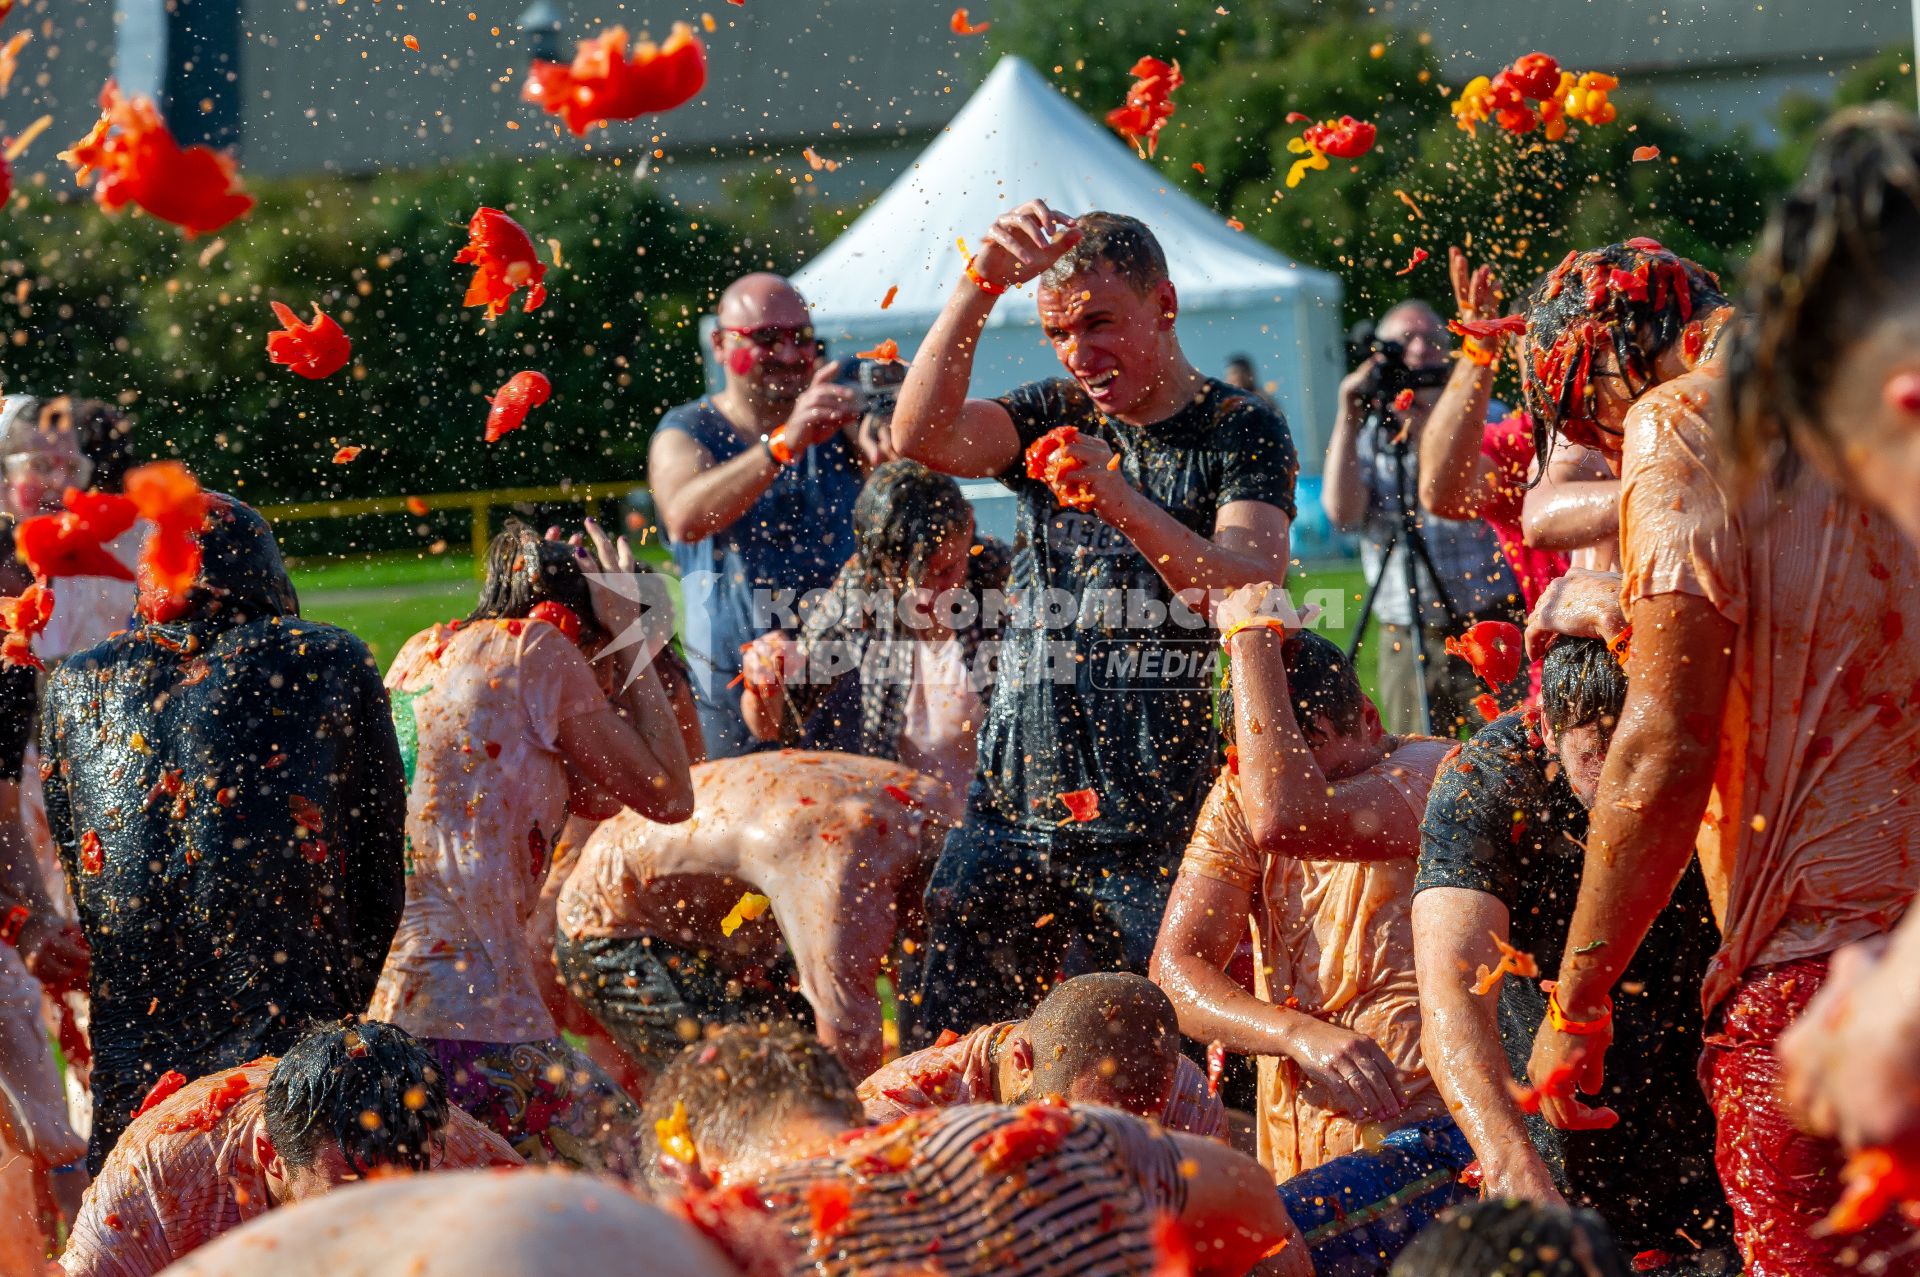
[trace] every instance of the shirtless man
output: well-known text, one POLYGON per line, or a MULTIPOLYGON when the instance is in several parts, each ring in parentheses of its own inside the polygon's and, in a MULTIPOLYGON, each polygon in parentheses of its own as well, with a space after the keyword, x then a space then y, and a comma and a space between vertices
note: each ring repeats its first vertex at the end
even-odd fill
POLYGON ((943 1034, 940 1043, 887 1064, 860 1083, 859 1093, 868 1121, 881 1124, 910 1112, 975 1103, 1015 1104, 1055 1097, 1071 1102, 1104 1104, 1158 1120, 1164 1128, 1225 1140, 1228 1130, 1226 1111, 1200 1070, 1180 1053, 1180 1028, 1171 1002, 1153 983, 1130 972, 1089 973, 1058 983, 1025 1020, 983 1026, 965 1035, 943 1034))
POLYGON ((269 1057, 190 1082, 171 1073, 154 1088, 114 1149, 89 1192, 60 1264, 67 1277, 147 1277, 221 1234, 278 1207, 311 1199, 381 1168, 520 1166, 521 1160, 504 1142, 447 1101, 445 1081, 424 1047, 404 1031, 376 1020, 348 1026, 323 1026, 308 1031, 277 1061, 269 1057))
POLYGON ((1184 859, 1155 953, 1153 976, 1169 991, 1187 1036, 1259 1058, 1258 1150, 1300 1225, 1316 1235, 1314 1262, 1325 1272, 1347 1272, 1349 1261, 1377 1265, 1455 1198, 1454 1180, 1473 1157, 1422 1062, 1409 911, 1420 821, 1429 788, 1452 741, 1386 735, 1343 652, 1323 638, 1262 615, 1269 585, 1236 590, 1218 611, 1232 666, 1234 765, 1219 775, 1184 859), (1250 917, 1258 935, 1255 996, 1224 973, 1250 917), (1416 1181, 1432 1181, 1428 1190, 1405 1194, 1416 1181))
POLYGON ((337 1191, 297 1211, 275 1211, 201 1249, 170 1271, 172 1277, 256 1277, 266 1271, 278 1277, 571 1277, 644 1271, 648 1277, 743 1277, 692 1225, 607 1180, 562 1170, 527 1170, 506 1173, 471 1171, 385 1178, 337 1191))
POLYGON ((1082 1277, 1116 1277, 1156 1270, 1157 1255, 1199 1277, 1304 1277, 1311 1272, 1299 1234, 1255 1161, 1217 1141, 1174 1132, 1112 1108, 1059 1104, 975 1105, 912 1114, 884 1126, 862 1129, 859 1101, 847 1076, 816 1042, 784 1026, 732 1026, 686 1050, 659 1076, 644 1114, 664 1139, 650 1179, 657 1191, 713 1177, 731 1186, 721 1194, 691 1191, 683 1205, 725 1243, 754 1227, 761 1235, 727 1247, 738 1254, 764 1251, 766 1217, 778 1225, 788 1273, 807 1269, 828 1277, 923 1274, 935 1269, 949 1277, 1026 1277, 1070 1271, 1082 1277))
MULTIPOLYGON (((1587 1094, 1599 1093, 1606 1073, 1613 991, 1697 847, 1723 938, 1703 985, 1709 1044, 1701 1070, 1718 1123, 1718 1156, 1740 1246, 1752 1277, 1824 1277, 1904 1246, 1911 1232, 1889 1225, 1845 1238, 1809 1235, 1839 1198, 1840 1145, 1794 1132, 1783 1106, 1774 1044, 1826 981, 1829 955, 1844 945, 1890 931, 1920 887, 1920 796, 1909 781, 1920 723, 1905 707, 1920 673, 1920 557, 1893 525, 1809 471, 1765 473, 1742 495, 1725 485, 1731 469, 1708 424, 1727 394, 1718 337, 1733 312, 1708 275, 1644 238, 1569 257, 1531 297, 1521 361, 1540 446, 1550 431, 1605 452, 1622 469, 1623 606, 1632 630, 1632 682, 1593 805, 1588 857, 1548 1017, 1536 1038, 1528 1075, 1539 1080, 1568 1070, 1587 1094)), ((1541 1110, 1558 1125, 1579 1118, 1571 1095, 1545 1097, 1541 1110)))
POLYGON ((658 1068, 705 1024, 803 1016, 810 1005, 818 1038, 861 1077, 881 1063, 882 1016, 874 985, 897 938, 918 929, 920 894, 948 827, 944 786, 898 763, 831 753, 783 751, 707 762, 693 768, 696 816, 682 825, 662 826, 627 813, 604 822, 588 840, 560 898, 556 956, 569 986, 622 1047, 645 1067, 658 1068), (785 973, 793 967, 804 1003, 787 995, 785 973))

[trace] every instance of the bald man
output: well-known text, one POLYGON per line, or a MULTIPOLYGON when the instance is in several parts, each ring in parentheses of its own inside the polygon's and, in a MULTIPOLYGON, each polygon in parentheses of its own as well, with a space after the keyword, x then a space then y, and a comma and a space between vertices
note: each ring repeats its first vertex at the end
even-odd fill
POLYGON ((852 551, 852 507, 865 479, 857 446, 858 400, 852 388, 832 382, 837 366, 824 360, 804 298, 781 276, 757 272, 733 282, 720 297, 710 342, 725 383, 718 393, 672 408, 660 419, 649 446, 649 478, 664 532, 684 583, 684 640, 709 757, 724 758, 747 752, 752 745, 732 683, 741 669, 741 646, 784 622, 775 604, 790 610, 795 598, 828 585, 852 551))

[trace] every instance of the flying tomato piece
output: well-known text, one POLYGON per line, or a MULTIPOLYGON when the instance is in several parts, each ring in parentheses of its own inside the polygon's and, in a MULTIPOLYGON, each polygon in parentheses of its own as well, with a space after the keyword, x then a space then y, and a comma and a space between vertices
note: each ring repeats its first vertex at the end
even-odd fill
POLYGON ((545 375, 536 371, 522 371, 514 375, 488 400, 490 406, 484 440, 491 443, 522 426, 529 410, 547 402, 551 394, 551 383, 545 375))
POLYGON ((1634 162, 1642 162, 1651 161, 1659 158, 1661 154, 1660 148, 1656 145, 1645 145, 1635 148, 1630 159, 1634 162))
POLYGON ((975 36, 984 34, 990 27, 990 21, 974 24, 970 21, 968 8, 960 7, 954 10, 950 18, 949 27, 954 34, 962 36, 975 36))
POLYGON ((723 919, 721 925, 723 936, 729 937, 746 922, 756 920, 767 912, 771 905, 771 898, 758 893, 746 892, 723 919))
POLYGON ((874 349, 857 352, 855 357, 861 359, 870 359, 887 362, 897 362, 901 358, 897 342, 891 338, 882 340, 874 349))
POLYGON ((1533 52, 1516 59, 1507 72, 1510 82, 1527 99, 1538 101, 1553 98, 1561 79, 1562 71, 1556 59, 1542 52, 1533 52))
POLYGON ((104 543, 114 540, 131 527, 137 515, 133 503, 122 495, 84 492, 70 488, 63 497, 64 511, 26 519, 15 530, 16 552, 36 578, 49 581, 63 577, 95 576, 121 580, 134 580, 134 573, 104 548, 104 543))
POLYGON ((1331 158, 1349 160, 1358 159, 1372 149, 1377 135, 1376 125, 1343 114, 1338 120, 1332 119, 1310 125, 1302 131, 1302 139, 1315 150, 1331 158))
POLYGON ((1129 72, 1135 79, 1124 105, 1109 112, 1106 117, 1107 123, 1125 138, 1144 158, 1155 154, 1158 135, 1175 110, 1171 96, 1184 82, 1177 61, 1167 62, 1152 56, 1140 58, 1129 72))
POLYGON ((706 85, 707 74, 705 48, 687 23, 676 22, 669 37, 658 45, 643 37, 628 56, 629 34, 623 26, 610 27, 594 39, 579 42, 571 64, 534 59, 522 91, 522 99, 560 117, 576 137, 613 120, 630 120, 644 114, 667 112, 695 98, 706 85))
POLYGON ((267 333, 266 342, 270 362, 287 367, 300 377, 316 380, 329 376, 345 365, 351 357, 351 341, 341 326, 313 303, 313 322, 303 324, 293 310, 278 301, 270 303, 282 326, 281 330, 267 333))
POLYGON ((1223 1042, 1216 1040, 1209 1042, 1206 1055, 1207 1063, 1207 1084, 1209 1096, 1217 1096, 1221 1078, 1225 1065, 1227 1052, 1223 1042))
POLYGON ((332 458, 333 464, 342 465, 350 463, 358 457, 364 449, 358 445, 345 445, 338 448, 332 458))
POLYGON ((52 616, 55 600, 51 590, 36 582, 27 586, 18 597, 0 599, 0 629, 5 629, 6 637, 0 644, 0 660, 9 665, 23 666, 44 671, 45 667, 32 650, 32 638, 44 630, 52 616))
POLYGON ((1468 661, 1477 675, 1496 687, 1511 681, 1519 672, 1524 652, 1523 636, 1518 626, 1506 621, 1484 621, 1474 624, 1459 638, 1449 637, 1445 640, 1445 652, 1468 661))
POLYGON ((1411 273, 1430 257, 1429 252, 1423 248, 1416 247, 1413 251, 1407 266, 1396 272, 1396 276, 1404 276, 1411 273))
POLYGON ((1395 411, 1404 412, 1412 408, 1416 399, 1415 391, 1409 386, 1399 391, 1392 402, 1392 407, 1395 411))
POLYGON ((159 220, 179 226, 190 237, 219 230, 251 209, 255 201, 239 187, 234 160, 203 145, 182 148, 171 134, 151 98, 125 98, 111 79, 101 93, 102 115, 88 135, 59 157, 74 168, 78 184, 92 184, 95 201, 107 212, 116 212, 132 204, 159 220))
POLYGON ((141 615, 149 620, 166 621, 184 614, 188 594, 200 572, 202 553, 198 535, 205 523, 211 502, 193 475, 178 461, 161 461, 137 467, 125 476, 125 493, 139 514, 155 526, 143 547, 138 568, 141 615))
POLYGON ((538 260, 530 235, 516 220, 500 210, 482 206, 469 220, 469 242, 454 258, 455 263, 474 264, 475 270, 463 302, 466 307, 485 306, 487 319, 493 319, 505 312, 514 292, 523 287, 529 290, 522 311, 530 312, 542 306, 548 294, 543 282, 547 267, 538 260))

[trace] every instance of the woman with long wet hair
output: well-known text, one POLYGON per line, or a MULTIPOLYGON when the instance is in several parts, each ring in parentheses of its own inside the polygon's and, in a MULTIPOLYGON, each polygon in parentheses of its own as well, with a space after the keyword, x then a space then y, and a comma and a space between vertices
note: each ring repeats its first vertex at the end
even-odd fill
POLYGON ((452 1098, 531 1159, 632 1175, 633 1104, 599 1068, 563 1042, 540 994, 538 964, 523 929, 552 865, 554 842, 570 812, 598 820, 629 806, 652 820, 678 823, 693 813, 688 750, 644 641, 616 644, 659 625, 614 578, 638 582, 629 548, 588 521, 592 557, 511 519, 489 547, 486 584, 468 619, 435 626, 407 641, 386 676, 408 784, 406 907, 369 1013, 422 1037, 445 1070, 452 1098))

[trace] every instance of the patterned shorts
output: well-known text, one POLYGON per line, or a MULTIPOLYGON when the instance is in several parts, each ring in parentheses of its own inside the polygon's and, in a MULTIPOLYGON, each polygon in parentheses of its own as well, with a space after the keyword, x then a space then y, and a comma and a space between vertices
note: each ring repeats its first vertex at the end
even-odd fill
POLYGON ((506 1044, 447 1039, 426 1039, 426 1044, 446 1074, 449 1099, 503 1138, 530 1163, 560 1165, 637 1180, 641 1170, 638 1106, 602 1069, 558 1039, 506 1044))

